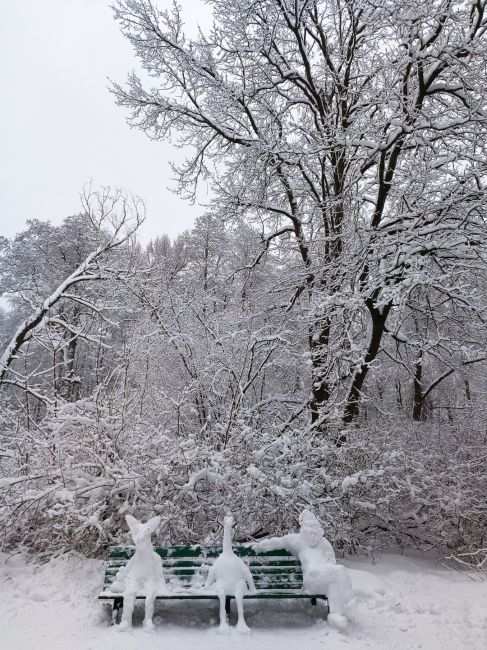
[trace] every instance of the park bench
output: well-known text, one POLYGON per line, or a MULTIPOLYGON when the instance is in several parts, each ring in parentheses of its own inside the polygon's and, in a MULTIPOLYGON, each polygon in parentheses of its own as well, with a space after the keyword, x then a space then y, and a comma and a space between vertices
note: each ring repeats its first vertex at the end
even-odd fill
MULTIPOLYGON (((302 572, 299 560, 286 550, 258 551, 248 546, 234 546, 233 551, 248 564, 255 583, 256 593, 246 594, 245 599, 310 599, 312 605, 316 605, 318 600, 324 600, 328 612, 328 602, 326 594, 311 594, 304 591, 302 581, 302 572)), ((154 551, 161 557, 168 589, 167 593, 158 594, 156 598, 165 600, 208 599, 218 599, 216 593, 204 589, 209 567, 220 554, 222 549, 218 547, 197 546, 154 547, 154 551)), ((100 600, 108 601, 112 603, 111 619, 112 623, 119 623, 123 606, 123 594, 111 592, 111 585, 119 569, 126 564, 135 552, 135 547, 127 546, 118 546, 108 549, 103 589, 99 595, 100 600)), ((227 596, 225 605, 228 616, 230 613, 230 602, 233 596, 227 596)), ((144 595, 137 594, 137 599, 143 599, 144 595)))

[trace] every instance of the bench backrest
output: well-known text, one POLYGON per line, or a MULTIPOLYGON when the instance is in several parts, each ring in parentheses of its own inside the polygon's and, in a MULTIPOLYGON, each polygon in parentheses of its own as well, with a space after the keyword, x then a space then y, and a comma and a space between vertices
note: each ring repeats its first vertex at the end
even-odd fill
MULTIPOLYGON (((302 570, 298 559, 286 550, 258 551, 246 546, 236 546, 232 548, 236 555, 242 558, 249 566, 257 589, 278 591, 297 590, 302 589, 302 570)), ((156 547, 153 549, 161 558, 167 583, 173 588, 200 589, 204 586, 209 568, 215 559, 222 551, 221 547, 196 546, 156 547)), ((108 549, 104 589, 108 591, 119 568, 125 565, 135 552, 135 547, 127 546, 119 546, 108 549)))

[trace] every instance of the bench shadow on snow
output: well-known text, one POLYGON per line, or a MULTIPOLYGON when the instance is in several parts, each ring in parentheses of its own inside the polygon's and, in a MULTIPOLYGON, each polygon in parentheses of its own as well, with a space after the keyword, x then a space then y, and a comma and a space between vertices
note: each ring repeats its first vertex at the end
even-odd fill
MULTIPOLYGON (((276 627, 281 629, 298 628, 306 628, 326 620, 326 605, 319 601, 315 607, 307 600, 278 601, 274 600, 249 600, 244 603, 246 621, 251 629, 266 629, 270 627, 276 627)), ((205 601, 159 601, 155 603, 153 622, 157 628, 175 626, 185 628, 189 626, 198 629, 218 628, 219 614, 217 600, 205 601)), ((133 628, 141 628, 144 616, 144 601, 138 601, 134 609, 133 618, 133 628)), ((232 627, 236 625, 237 617, 236 603, 232 600, 231 606, 230 623, 232 627)), ((105 621, 110 621, 107 607, 105 621)))

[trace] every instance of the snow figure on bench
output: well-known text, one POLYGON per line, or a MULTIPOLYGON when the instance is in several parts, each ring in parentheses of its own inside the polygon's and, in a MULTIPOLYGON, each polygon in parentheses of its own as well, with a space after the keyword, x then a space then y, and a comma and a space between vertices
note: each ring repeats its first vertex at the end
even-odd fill
POLYGON ((234 595, 237 605, 238 616, 237 631, 248 633, 249 629, 245 622, 243 608, 243 597, 245 593, 256 592, 252 576, 248 567, 243 560, 236 556, 232 549, 232 535, 233 517, 227 515, 224 520, 223 551, 210 568, 206 583, 207 590, 214 584, 220 605, 220 631, 228 629, 228 624, 225 607, 226 596, 234 595))
POLYGON ((330 543, 323 535, 323 530, 313 513, 306 509, 299 515, 300 532, 296 534, 289 534, 282 537, 273 537, 253 544, 254 548, 261 550, 275 550, 284 548, 298 557, 302 566, 303 576, 303 586, 306 592, 313 594, 326 594, 328 598, 330 611, 328 620, 331 625, 340 628, 345 628, 347 621, 346 616, 352 603, 353 596, 351 579, 345 567, 336 564, 335 554, 330 543))
POLYGON ((124 600, 122 617, 120 629, 125 629, 132 626, 132 617, 135 601, 137 595, 145 595, 145 616, 143 624, 145 628, 152 629, 153 625, 152 619, 155 599, 158 593, 166 593, 167 589, 160 557, 153 551, 151 536, 157 529, 161 520, 160 516, 153 517, 144 524, 130 515, 126 515, 126 519, 131 535, 136 547, 134 554, 124 567, 119 570, 111 588, 113 592, 122 594, 124 600))

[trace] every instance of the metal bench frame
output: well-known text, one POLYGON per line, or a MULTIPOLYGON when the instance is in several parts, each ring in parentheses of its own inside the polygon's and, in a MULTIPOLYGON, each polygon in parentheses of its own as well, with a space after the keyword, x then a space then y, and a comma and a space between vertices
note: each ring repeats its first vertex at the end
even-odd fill
MULTIPOLYGON (((326 615, 330 611, 326 594, 311 594, 304 591, 302 581, 302 572, 299 560, 286 550, 258 551, 248 546, 234 546, 233 551, 248 564, 256 585, 256 593, 246 594, 244 599, 309 599, 312 605, 317 605, 317 600, 323 600, 326 606, 326 615)), ((222 551, 220 547, 197 546, 154 547, 154 551, 160 556, 169 589, 168 593, 158 594, 156 599, 173 600, 218 600, 216 593, 205 592, 203 587, 209 567, 222 551)), ((97 598, 103 601, 112 601, 111 624, 120 622, 123 605, 123 594, 111 592, 110 587, 119 569, 127 563, 135 551, 135 546, 117 546, 108 548, 103 589, 97 598)), ((225 611, 230 615, 230 603, 234 596, 226 596, 225 611)), ((145 595, 136 595, 137 600, 144 599, 145 595)))

